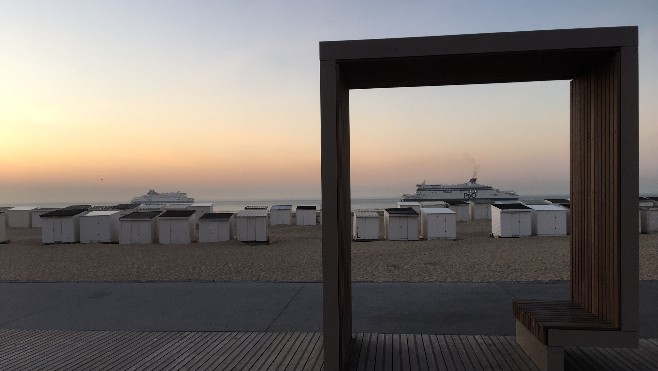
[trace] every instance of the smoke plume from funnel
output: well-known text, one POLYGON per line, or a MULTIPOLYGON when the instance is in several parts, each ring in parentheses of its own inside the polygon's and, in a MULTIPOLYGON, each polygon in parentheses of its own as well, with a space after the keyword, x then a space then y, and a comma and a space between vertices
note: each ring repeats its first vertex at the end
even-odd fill
POLYGON ((471 168, 473 172, 472 178, 477 178, 477 175, 480 168, 480 164, 478 164, 474 158, 469 154, 465 152, 463 155, 464 160, 466 161, 471 168))

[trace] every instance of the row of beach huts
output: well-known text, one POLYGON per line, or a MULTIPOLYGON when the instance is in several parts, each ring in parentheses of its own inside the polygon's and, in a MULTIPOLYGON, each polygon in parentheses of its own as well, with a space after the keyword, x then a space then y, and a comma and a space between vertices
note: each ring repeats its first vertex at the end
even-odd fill
MULTIPOLYGON (((7 242, 5 226, 20 228, 41 228, 43 244, 73 243, 166 244, 184 244, 196 242, 219 242, 234 239, 245 242, 265 243, 269 241, 268 225, 291 224, 292 219, 292 205, 277 205, 268 210, 267 206, 248 206, 236 213, 213 213, 213 203, 194 203, 192 204, 123 204, 108 206, 75 205, 57 209, 47 209, 32 207, 17 207, 0 210, 0 242, 7 242)), ((316 225, 318 221, 317 206, 296 206, 296 224, 304 226, 316 225)))
MULTIPOLYGON (((190 204, 122 204, 110 206, 75 205, 59 209, 47 209, 31 207, 0 208, 0 243, 7 242, 5 226, 23 228, 41 228, 43 244, 65 243, 176 244, 218 242, 236 239, 243 242, 266 243, 270 240, 268 226, 292 224, 293 205, 257 206, 248 206, 236 213, 213 213, 213 203, 194 203, 190 204)), ((491 220, 491 237, 562 236, 569 234, 570 203, 568 199, 546 199, 541 203, 462 201, 436 202, 398 202, 397 207, 377 211, 357 210, 352 213, 352 236, 355 241, 380 240, 380 223, 383 216, 383 238, 387 240, 408 240, 457 239, 457 222, 481 219, 491 220)), ((658 199, 640 198, 639 233, 658 233, 658 199)), ((322 212, 315 206, 297 206, 295 212, 296 225, 312 226, 322 222, 322 212)))

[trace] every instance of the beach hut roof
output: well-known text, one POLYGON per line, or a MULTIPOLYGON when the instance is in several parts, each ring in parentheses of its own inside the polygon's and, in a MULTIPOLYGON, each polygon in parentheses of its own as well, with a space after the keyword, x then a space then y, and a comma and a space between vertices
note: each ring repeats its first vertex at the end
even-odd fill
POLYGON ((292 205, 273 205, 271 208, 271 210, 290 210, 292 209, 292 205))
POLYGON ((297 209, 304 210, 315 210, 318 208, 315 206, 297 206, 297 209))
POLYGON ((202 216, 201 216, 199 220, 220 220, 224 221, 225 220, 229 220, 233 215, 233 213, 207 213, 202 216))
POLYGON ((424 213, 431 214, 456 214, 456 212, 448 208, 424 208, 423 211, 424 213))
POLYGON ((500 204, 496 203, 491 205, 495 207, 502 210, 531 210, 530 207, 520 203, 504 203, 500 204))
POLYGON ((388 208, 384 210, 390 215, 409 216, 417 216, 418 214, 413 208, 407 207, 404 207, 400 208, 388 208))
POLYGON ((160 213, 159 211, 149 211, 145 212, 133 212, 122 217, 119 219, 126 220, 149 220, 154 218, 158 216, 160 213))
POLYGON ((84 209, 86 212, 90 207, 91 209, 91 205, 71 205, 64 208, 62 209, 84 209))
POLYGON ((214 206, 214 203, 210 202, 196 202, 189 205, 192 207, 210 207, 214 206))
POLYGON ((82 213, 87 211, 87 209, 85 208, 77 208, 79 209, 71 208, 65 208, 63 209, 59 209, 51 211, 41 215, 40 217, 42 218, 55 217, 71 217, 82 213))
POLYGON ((106 216, 113 215, 119 213, 119 211, 115 210, 104 210, 102 211, 92 211, 85 215, 86 216, 106 216))
POLYGON ((247 205, 246 207, 245 205, 245 210, 267 210, 267 206, 261 205, 247 205))
POLYGON ((167 210, 162 215, 161 213, 160 218, 188 218, 193 215, 196 211, 194 210, 167 210))
POLYGON ((379 214, 375 211, 355 211, 354 214, 356 217, 373 218, 378 218, 379 216, 379 214))
POLYGON ((556 204, 562 204, 566 203, 566 204, 570 203, 570 200, 562 198, 548 198, 543 200, 545 200, 545 201, 556 204))
POLYGON ((468 203, 477 204, 490 204, 493 202, 490 200, 479 199, 476 199, 468 201, 468 203))
POLYGON ((140 204, 138 203, 129 203, 125 204, 118 204, 113 206, 113 209, 118 210, 123 210, 134 209, 140 206, 140 204))
POLYGON ((250 218, 263 217, 267 217, 268 210, 264 209, 246 209, 238 212, 237 216, 241 218, 250 218))
POLYGON ((19 211, 27 211, 32 210, 38 208, 34 206, 18 206, 10 209, 8 210, 19 211))
POLYGON ((462 200, 446 200, 445 202, 450 205, 467 205, 468 203, 462 200))
POLYGON ((566 211, 563 207, 556 205, 549 205, 543 204, 545 205, 528 205, 531 209, 539 211, 557 211, 566 212, 566 211))

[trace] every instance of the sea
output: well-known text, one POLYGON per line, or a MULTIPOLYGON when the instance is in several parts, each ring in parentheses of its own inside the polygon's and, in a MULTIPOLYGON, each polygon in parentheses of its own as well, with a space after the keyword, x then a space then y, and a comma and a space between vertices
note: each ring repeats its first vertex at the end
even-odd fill
MULTIPOLYGON (((304 199, 262 199, 240 200, 207 200, 197 199, 196 202, 209 202, 213 203, 213 211, 218 212, 236 212, 243 209, 247 206, 266 206, 269 208, 274 205, 292 205, 293 209, 297 206, 315 206, 321 208, 322 203, 321 198, 306 198, 304 199)), ((396 207, 400 197, 356 197, 351 199, 351 210, 381 210, 387 208, 396 207)), ((115 202, 104 202, 100 203, 88 202, 35 203, 25 204, 2 204, 1 206, 32 206, 44 208, 59 208, 77 204, 105 206, 106 205, 113 205, 127 202, 127 200, 119 200, 115 202)), ((520 202, 535 202, 540 201, 546 198, 568 198, 568 195, 560 194, 554 195, 520 195, 520 202)))

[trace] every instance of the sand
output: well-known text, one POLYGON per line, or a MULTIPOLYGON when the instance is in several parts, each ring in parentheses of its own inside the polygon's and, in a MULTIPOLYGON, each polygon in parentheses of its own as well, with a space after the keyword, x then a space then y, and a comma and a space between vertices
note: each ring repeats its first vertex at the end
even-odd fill
MULTIPOLYGON (((206 244, 171 245, 68 244, 42 245, 40 229, 7 228, 7 234, 11 242, 0 246, 0 280, 7 281, 180 281, 184 280, 223 281, 273 281, 304 282, 321 281, 321 227, 275 226, 270 228, 270 244, 252 246, 236 241, 206 244)), ((570 279, 569 264, 569 237, 489 238, 490 221, 458 222, 458 237, 456 241, 444 240, 397 242, 390 241, 356 242, 352 244, 352 272, 354 281, 376 281, 429 282, 436 281, 479 282, 487 281, 566 280, 570 279)), ((658 234, 640 235, 640 280, 658 280, 658 234)))

